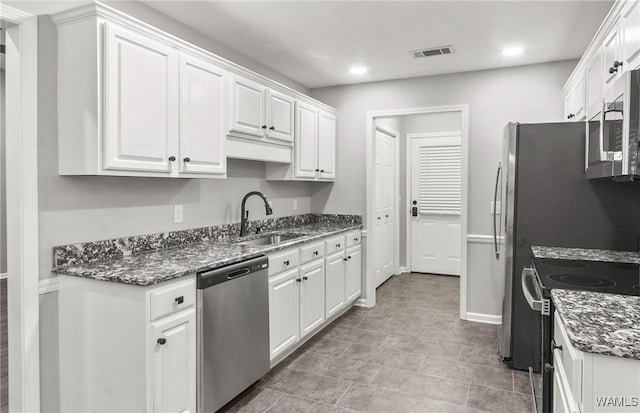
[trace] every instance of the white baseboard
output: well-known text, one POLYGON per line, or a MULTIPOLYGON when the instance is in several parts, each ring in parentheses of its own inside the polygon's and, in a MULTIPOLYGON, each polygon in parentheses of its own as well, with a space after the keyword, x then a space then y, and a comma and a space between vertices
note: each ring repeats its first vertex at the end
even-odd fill
POLYGON ((363 298, 359 298, 359 299, 355 301, 354 306, 365 307, 367 307, 367 300, 363 298))
POLYGON ((49 279, 40 280, 39 283, 39 294, 44 294, 58 291, 59 289, 59 279, 57 278, 51 278, 49 279))
POLYGON ((497 315, 478 313, 467 312, 466 316, 466 320, 469 321, 485 323, 489 324, 500 325, 502 322, 502 315, 497 315))
POLYGON ((0 279, 6 279, 8 274, 6 273, 0 273, 0 279))
POLYGON ((399 267, 398 272, 398 274, 407 273, 409 272, 408 268, 406 267, 399 267))

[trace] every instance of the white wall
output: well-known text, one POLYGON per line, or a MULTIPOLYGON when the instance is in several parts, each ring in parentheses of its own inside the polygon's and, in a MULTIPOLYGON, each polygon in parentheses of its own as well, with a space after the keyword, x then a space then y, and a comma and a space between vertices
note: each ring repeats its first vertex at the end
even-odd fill
MULTIPOLYGON (((366 193, 361 189, 366 187, 366 114, 370 111, 463 104, 469 104, 469 234, 490 235, 492 231, 489 209, 493 191, 495 169, 501 153, 503 127, 510 121, 529 122, 562 121, 563 105, 562 86, 578 61, 572 60, 509 68, 352 85, 313 89, 312 96, 338 109, 337 132, 338 139, 336 172, 338 176, 350 176, 348 180, 337 180, 334 186, 314 193, 311 200, 312 210, 316 212, 340 212, 366 215, 366 193)), ((491 267, 491 244, 473 241, 468 244, 468 312, 496 316, 501 314, 501 297, 496 294, 502 287, 491 267)))
MULTIPOLYGON (((5 71, 0 69, 0 273, 6 273, 7 269, 6 254, 7 254, 6 241, 6 182, 5 159, 5 133, 6 129, 5 122, 6 105, 5 84, 5 71)), ((4 44, 3 40, 1 43, 4 44)))

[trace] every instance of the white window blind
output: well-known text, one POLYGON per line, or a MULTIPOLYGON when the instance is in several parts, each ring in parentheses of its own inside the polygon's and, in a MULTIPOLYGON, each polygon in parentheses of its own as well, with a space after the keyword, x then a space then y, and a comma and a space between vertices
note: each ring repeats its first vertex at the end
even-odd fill
POLYGON ((459 215, 461 211, 461 145, 450 145, 448 146, 421 146, 419 157, 419 199, 420 213, 427 214, 442 214, 459 215))

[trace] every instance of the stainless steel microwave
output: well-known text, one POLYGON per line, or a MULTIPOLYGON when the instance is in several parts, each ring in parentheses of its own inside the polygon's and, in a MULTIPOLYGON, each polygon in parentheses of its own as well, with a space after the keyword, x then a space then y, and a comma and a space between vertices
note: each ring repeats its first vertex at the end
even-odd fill
POLYGON ((586 175, 588 179, 607 178, 626 181, 633 180, 640 180, 640 173, 638 151, 640 120, 640 70, 632 70, 624 73, 616 82, 621 82, 614 86, 622 92, 614 101, 604 102, 600 113, 586 123, 586 175))

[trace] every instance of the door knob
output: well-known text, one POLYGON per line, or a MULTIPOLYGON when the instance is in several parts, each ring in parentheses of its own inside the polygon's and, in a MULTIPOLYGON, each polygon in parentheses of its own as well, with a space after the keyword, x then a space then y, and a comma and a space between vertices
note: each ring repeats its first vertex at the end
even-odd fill
POLYGON ((413 217, 417 217, 418 215, 418 209, 415 205, 413 208, 412 206, 412 215, 413 217))

